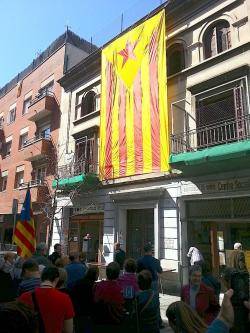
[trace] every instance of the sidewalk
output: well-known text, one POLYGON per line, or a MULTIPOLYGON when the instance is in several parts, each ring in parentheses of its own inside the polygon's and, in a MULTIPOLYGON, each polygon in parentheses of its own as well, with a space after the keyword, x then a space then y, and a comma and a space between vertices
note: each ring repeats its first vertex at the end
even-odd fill
POLYGON ((168 325, 167 318, 165 314, 166 312, 166 310, 170 304, 176 301, 179 301, 180 299, 180 297, 169 295, 164 294, 160 294, 160 300, 161 316, 163 320, 165 325, 165 329, 163 329, 159 332, 164 333, 173 333, 173 331, 168 325))

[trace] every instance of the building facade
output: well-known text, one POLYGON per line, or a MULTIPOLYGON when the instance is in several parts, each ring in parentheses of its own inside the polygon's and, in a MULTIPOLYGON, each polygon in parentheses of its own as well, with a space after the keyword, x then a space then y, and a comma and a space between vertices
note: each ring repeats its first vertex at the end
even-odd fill
POLYGON ((26 68, 0 90, 0 167, 1 171, 0 186, 0 242, 11 243, 14 225, 19 216, 28 186, 30 187, 37 235, 37 241, 48 241, 48 233, 52 211, 53 192, 51 184, 57 173, 58 155, 58 139, 61 116, 60 106, 61 94, 61 88, 57 81, 62 77, 64 72, 74 65, 91 52, 91 45, 86 41, 81 39, 68 29, 64 34, 59 37, 26 68))
POLYGON ((136 258, 143 253, 143 244, 150 242, 154 245, 154 255, 161 260, 163 268, 169 271, 163 274, 167 288, 176 288, 187 281, 188 271, 187 253, 189 246, 197 246, 211 263, 216 273, 226 264, 228 252, 236 241, 241 241, 245 250, 250 250, 249 237, 250 229, 249 198, 249 62, 250 30, 248 17, 250 5, 249 0, 199 1, 190 0, 169 2, 165 7, 166 19, 167 66, 166 70, 168 93, 165 100, 168 105, 171 132, 170 141, 171 145, 170 164, 172 168, 169 172, 118 177, 100 182, 92 175, 98 172, 99 127, 100 123, 100 51, 94 53, 67 72, 60 82, 64 89, 61 105, 63 121, 58 140, 66 149, 65 159, 61 165, 61 177, 55 184, 62 192, 57 196, 58 216, 69 252, 85 250, 84 236, 88 233, 92 236, 88 250, 91 261, 109 262, 113 260, 113 243, 119 241, 128 255, 136 258))

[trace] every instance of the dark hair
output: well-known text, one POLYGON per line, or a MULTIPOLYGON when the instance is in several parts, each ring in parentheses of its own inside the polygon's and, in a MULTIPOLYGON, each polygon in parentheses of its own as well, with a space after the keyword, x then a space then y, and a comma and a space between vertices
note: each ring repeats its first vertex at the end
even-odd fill
POLYGON ((201 266, 202 270, 202 275, 206 275, 212 272, 211 264, 208 262, 203 262, 201 266))
POLYGON ((22 266, 22 273, 21 275, 25 274, 26 271, 32 272, 36 272, 39 271, 39 267, 36 261, 32 259, 29 259, 25 261, 22 266))
POLYGON ((190 278, 193 274, 193 273, 198 272, 202 273, 202 270, 200 265, 194 264, 196 265, 191 266, 189 272, 189 274, 190 278))
POLYGON ((130 273, 134 273, 136 272, 137 266, 136 262, 133 258, 129 258, 125 260, 124 267, 125 271, 130 273))
POLYGON ((90 267, 87 271, 85 277, 86 280, 91 281, 97 281, 99 273, 99 268, 97 267, 90 267))
POLYGON ((71 261, 74 261, 76 258, 76 256, 72 254, 69 256, 69 260, 71 261))
POLYGON ((106 275, 108 280, 116 280, 119 276, 120 272, 120 268, 119 264, 115 262, 111 262, 106 268, 106 275))
POLYGON ((41 279, 42 282, 47 280, 51 282, 54 282, 56 278, 59 278, 59 271, 57 267, 52 267, 52 266, 50 267, 45 267, 42 272, 41 279))
POLYGON ((59 245, 61 248, 61 244, 60 243, 56 243, 54 246, 54 249, 55 251, 58 247, 59 245))
POLYGON ((146 270, 142 270, 138 275, 137 279, 138 281, 139 288, 142 290, 147 290, 151 288, 152 284, 152 275, 150 271, 146 270))
POLYGON ((152 251, 152 247, 151 243, 147 243, 146 245, 145 243, 144 250, 146 253, 148 252, 151 252, 152 251))
POLYGON ((33 333, 37 332, 37 322, 35 314, 27 305, 21 302, 17 301, 13 301, 0 306, 0 319, 1 327, 0 329, 1 333, 33 333))

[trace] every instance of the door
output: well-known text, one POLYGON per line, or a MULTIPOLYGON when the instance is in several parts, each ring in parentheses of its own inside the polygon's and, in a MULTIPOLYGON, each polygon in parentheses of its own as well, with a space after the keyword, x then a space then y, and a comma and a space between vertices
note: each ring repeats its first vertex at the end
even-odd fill
POLYGON ((102 227, 101 221, 87 221, 80 224, 80 226, 81 248, 82 252, 86 252, 84 248, 83 241, 83 237, 84 237, 88 234, 89 234, 91 239, 87 242, 89 242, 88 246, 88 250, 86 254, 88 263, 89 262, 97 262, 98 260, 98 251, 100 247, 101 249, 102 235, 101 233, 102 227))
POLYGON ((128 210, 127 213, 127 247, 126 251, 127 253, 127 257, 131 257, 136 259, 143 255, 143 248, 146 243, 151 243, 154 249, 154 209, 144 209, 142 210, 128 210))

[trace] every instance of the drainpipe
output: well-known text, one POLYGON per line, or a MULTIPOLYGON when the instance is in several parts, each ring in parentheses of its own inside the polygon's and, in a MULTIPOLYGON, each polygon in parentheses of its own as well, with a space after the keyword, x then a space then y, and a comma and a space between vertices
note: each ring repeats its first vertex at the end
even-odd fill
POLYGON ((70 153, 69 152, 69 134, 70 130, 71 114, 71 109, 72 95, 72 91, 70 91, 69 94, 69 98, 68 113, 67 127, 67 131, 66 146, 66 154, 70 153))

